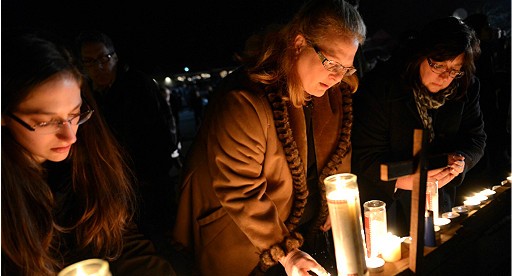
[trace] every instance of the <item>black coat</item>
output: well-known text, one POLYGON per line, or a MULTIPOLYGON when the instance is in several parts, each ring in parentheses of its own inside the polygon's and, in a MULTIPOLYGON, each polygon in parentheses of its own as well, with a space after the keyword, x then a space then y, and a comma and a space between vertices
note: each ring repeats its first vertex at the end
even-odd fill
MULTIPOLYGON (((383 64, 365 76, 361 83, 360 89, 354 94, 354 122, 352 134, 353 153, 352 158, 352 170, 358 177, 361 203, 375 198, 386 202, 388 210, 388 224, 392 230, 394 223, 402 224, 395 234, 403 234, 408 235, 410 212, 410 191, 405 192, 399 189, 396 194, 394 190, 396 181, 385 182, 380 180, 380 167, 381 163, 412 160, 413 140, 414 129, 423 129, 423 125, 416 107, 413 91, 405 86, 400 76, 399 67, 392 64, 383 64)), ((472 168, 482 157, 485 145, 486 137, 482 115, 479 104, 479 81, 474 77, 465 96, 459 100, 454 99, 446 101, 444 105, 437 109, 429 110, 432 117, 435 136, 434 140, 427 146, 428 155, 446 154, 452 152, 458 152, 465 156, 465 171, 440 190, 440 211, 450 211, 455 199, 455 188, 462 183, 466 172, 472 168)))
POLYGON ((172 159, 172 154, 177 148, 176 126, 173 121, 172 113, 160 92, 157 85, 151 78, 140 71, 132 69, 124 71, 120 67, 115 81, 109 89, 101 92, 95 91, 94 96, 99 105, 101 112, 114 135, 131 158, 130 163, 138 181, 138 190, 140 197, 140 218, 138 222, 143 232, 147 229, 162 231, 171 229, 174 222, 176 197, 174 182, 171 176, 171 172, 175 163, 172 159))

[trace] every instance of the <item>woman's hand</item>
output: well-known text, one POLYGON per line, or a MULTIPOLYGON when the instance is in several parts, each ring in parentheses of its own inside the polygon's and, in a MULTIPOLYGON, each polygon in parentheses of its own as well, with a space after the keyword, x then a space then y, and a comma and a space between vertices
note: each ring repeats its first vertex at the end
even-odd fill
POLYGON ((307 253, 297 249, 290 252, 279 261, 283 266, 288 276, 310 276, 309 271, 313 272, 320 276, 326 276, 330 274, 307 253))
POLYGON ((325 223, 321 226, 320 225, 320 230, 324 232, 326 232, 331 229, 331 224, 330 215, 328 215, 328 216, 325 223))
POLYGON ((452 153, 448 155, 448 164, 446 167, 438 169, 428 171, 428 181, 438 181, 438 188, 441 188, 450 182, 460 174, 464 171, 465 165, 464 156, 456 153, 452 153))

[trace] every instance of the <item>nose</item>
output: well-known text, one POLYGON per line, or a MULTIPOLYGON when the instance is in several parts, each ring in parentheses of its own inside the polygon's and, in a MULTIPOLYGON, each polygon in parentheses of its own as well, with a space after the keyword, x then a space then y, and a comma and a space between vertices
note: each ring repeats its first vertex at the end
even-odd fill
POLYGON ((450 71, 444 71, 443 73, 439 74, 439 77, 443 79, 447 79, 450 78, 450 71))
POLYGON ((64 122, 57 133, 58 138, 66 141, 72 144, 73 143, 75 143, 77 139, 76 136, 77 127, 73 127, 69 122, 64 122))
POLYGON ((346 73, 346 72, 342 70, 338 72, 330 72, 329 77, 336 83, 340 82, 342 80, 346 73))

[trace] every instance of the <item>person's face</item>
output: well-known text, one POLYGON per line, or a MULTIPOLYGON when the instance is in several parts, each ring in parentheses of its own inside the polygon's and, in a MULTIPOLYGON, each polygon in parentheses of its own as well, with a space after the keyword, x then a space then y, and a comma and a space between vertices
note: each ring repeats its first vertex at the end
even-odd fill
MULTIPOLYGON (((80 109, 82 102, 79 85, 75 79, 68 75, 64 75, 60 74, 53 77, 42 84, 34 88, 12 113, 24 122, 31 126, 43 122, 48 122, 53 120, 62 121, 80 113, 80 109)), ((71 146, 77 141, 76 134, 78 126, 67 124, 62 125, 58 132, 51 134, 42 134, 37 131, 31 131, 10 117, 2 117, 2 125, 9 128, 16 141, 29 151, 37 161, 41 163, 48 160, 56 162, 64 160, 69 154, 71 146)))
MULTIPOLYGON (((323 66, 322 61, 312 45, 310 45, 302 35, 298 35, 295 41, 295 46, 297 50, 297 70, 304 89, 307 93, 313 96, 320 97, 330 88, 341 81, 344 76, 343 72, 336 73, 328 70, 323 66)), ((356 38, 341 37, 333 35, 331 39, 327 39, 315 45, 317 48, 326 59, 336 62, 346 67, 352 67, 354 59, 359 44, 356 38)))
POLYGON ((454 78, 450 76, 449 72, 453 70, 460 71, 463 64, 464 58, 464 54, 461 54, 452 60, 443 61, 439 61, 431 60, 432 65, 442 68, 439 70, 444 72, 440 74, 433 72, 428 60, 426 59, 420 64, 420 68, 419 70, 422 83, 431 93, 436 93, 446 88, 450 85, 454 78))
POLYGON ((116 53, 110 50, 102 43, 87 43, 81 46, 81 59, 87 74, 91 79, 95 88, 104 89, 110 87, 113 82, 114 82, 116 73, 116 65, 118 60, 116 53))

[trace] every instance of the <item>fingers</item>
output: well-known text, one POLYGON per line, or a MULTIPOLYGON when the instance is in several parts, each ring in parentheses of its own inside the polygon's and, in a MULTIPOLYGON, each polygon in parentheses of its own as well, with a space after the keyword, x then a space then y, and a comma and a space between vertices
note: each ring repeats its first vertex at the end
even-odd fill
POLYGON ((458 175, 464 171, 465 163, 464 161, 456 161, 450 165, 449 166, 451 170, 450 169, 450 173, 458 175))
POLYGON ((317 275, 320 276, 330 276, 330 272, 329 274, 322 266, 320 266, 316 268, 312 268, 309 270, 313 272, 317 275))
POLYGON ((324 232, 327 232, 331 227, 331 223, 330 216, 328 216, 325 223, 320 227, 320 230, 324 232))

